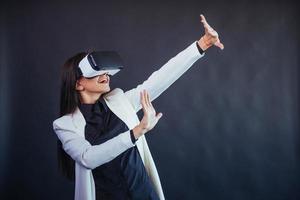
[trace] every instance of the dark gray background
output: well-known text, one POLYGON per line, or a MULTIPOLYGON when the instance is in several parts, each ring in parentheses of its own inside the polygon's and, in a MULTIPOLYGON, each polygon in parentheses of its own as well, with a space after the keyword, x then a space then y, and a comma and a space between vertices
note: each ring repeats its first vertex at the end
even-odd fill
POLYGON ((297 12, 299 8, 295 2, 267 2, 241 1, 222 3, 202 1, 128 2, 121 3, 104 1, 78 2, 29 2, 25 3, 7 2, 1 4, 1 59, 0 86, 1 90, 0 149, 0 167, 1 199, 73 199, 74 185, 61 177, 56 168, 56 137, 52 129, 52 121, 58 117, 59 105, 60 67, 67 58, 80 51, 93 50, 118 50, 123 57, 126 67, 122 72, 112 78, 112 88, 120 87, 126 90, 135 86, 175 55, 200 37, 204 33, 198 14, 203 13, 209 22, 218 32, 225 47, 224 51, 214 48, 209 49, 203 59, 197 61, 192 68, 154 102, 157 111, 161 111, 164 115, 155 129, 147 134, 149 144, 158 169, 165 194, 167 199, 229 199, 234 200, 249 199, 300 199, 300 161, 299 112, 299 20, 297 12))

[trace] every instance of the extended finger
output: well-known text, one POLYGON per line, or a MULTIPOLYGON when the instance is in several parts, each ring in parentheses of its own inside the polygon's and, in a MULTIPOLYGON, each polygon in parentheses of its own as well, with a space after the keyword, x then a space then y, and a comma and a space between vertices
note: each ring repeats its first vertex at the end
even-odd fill
POLYGON ((150 106, 154 108, 150 98, 149 97, 149 102, 150 106))
POLYGON ((144 94, 145 107, 146 105, 148 110, 149 106, 149 105, 147 97, 147 92, 145 89, 143 94, 144 94))
POLYGON ((143 95, 144 101, 146 106, 149 106, 147 100, 147 91, 145 90, 143 90, 143 95))
POLYGON ((205 15, 200 14, 202 15, 200 15, 201 21, 203 24, 205 28, 210 29, 211 29, 211 27, 207 22, 204 16, 205 15))
POLYGON ((218 47, 223 50, 224 48, 224 46, 220 41, 219 39, 214 45, 218 47))
POLYGON ((147 100, 150 107, 153 107, 151 101, 150 96, 148 91, 147 94, 147 100))
POLYGON ((145 96, 145 101, 147 106, 150 106, 149 99, 149 95, 147 91, 145 89, 145 94, 144 98, 145 96))
POLYGON ((218 37, 218 33, 213 29, 212 29, 208 31, 209 34, 214 37, 218 37))
POLYGON ((208 24, 203 14, 200 14, 201 22, 205 24, 208 24))
POLYGON ((206 31, 209 31, 213 28, 207 24, 208 23, 202 22, 204 27, 206 31))
POLYGON ((140 97, 142 106, 144 113, 145 111, 145 106, 146 108, 145 101, 143 92, 144 91, 140 92, 140 95, 141 99, 140 97))

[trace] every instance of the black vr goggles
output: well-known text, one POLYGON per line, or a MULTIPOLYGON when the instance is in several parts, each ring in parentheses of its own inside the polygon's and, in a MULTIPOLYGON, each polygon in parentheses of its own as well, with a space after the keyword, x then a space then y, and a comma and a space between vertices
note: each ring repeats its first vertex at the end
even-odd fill
POLYGON ((86 78, 90 78, 96 76, 107 73, 108 74, 112 76, 113 75, 120 71, 123 67, 123 63, 121 58, 117 52, 113 51, 96 51, 98 52, 94 52, 90 53, 86 56, 79 62, 78 69, 78 76, 82 76, 86 78))

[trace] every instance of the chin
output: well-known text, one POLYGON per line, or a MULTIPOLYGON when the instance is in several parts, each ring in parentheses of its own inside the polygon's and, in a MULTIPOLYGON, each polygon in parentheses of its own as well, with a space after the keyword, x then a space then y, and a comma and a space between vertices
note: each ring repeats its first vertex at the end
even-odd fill
POLYGON ((109 86, 108 87, 105 91, 105 92, 109 92, 111 90, 109 86))

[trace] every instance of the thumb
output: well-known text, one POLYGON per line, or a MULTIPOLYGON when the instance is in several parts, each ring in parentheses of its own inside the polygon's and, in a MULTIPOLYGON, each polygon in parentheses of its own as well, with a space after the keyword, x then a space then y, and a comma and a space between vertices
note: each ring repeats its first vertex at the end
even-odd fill
POLYGON ((162 113, 158 113, 156 116, 157 120, 158 120, 164 115, 162 113))
POLYGON ((217 41, 214 45, 218 47, 223 50, 224 49, 224 45, 219 41, 217 41))

